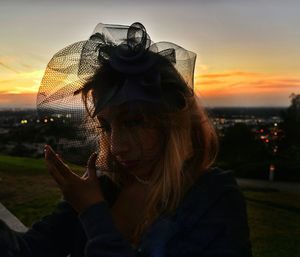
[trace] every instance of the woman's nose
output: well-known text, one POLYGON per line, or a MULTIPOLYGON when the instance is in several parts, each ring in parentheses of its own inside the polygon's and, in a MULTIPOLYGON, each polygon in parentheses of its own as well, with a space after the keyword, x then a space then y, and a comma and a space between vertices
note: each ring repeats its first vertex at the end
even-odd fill
POLYGON ((115 156, 122 156, 127 152, 129 148, 128 135, 125 135, 127 134, 123 132, 121 128, 112 128, 110 137, 111 137, 110 143, 111 143, 110 147, 111 149, 111 153, 115 156))

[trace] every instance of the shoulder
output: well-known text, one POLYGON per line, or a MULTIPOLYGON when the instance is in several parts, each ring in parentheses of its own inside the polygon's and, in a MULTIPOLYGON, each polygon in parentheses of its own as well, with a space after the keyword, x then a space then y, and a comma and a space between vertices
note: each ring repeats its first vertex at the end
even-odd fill
POLYGON ((207 198, 212 201, 219 197, 224 193, 228 191, 238 191, 240 190, 236 180, 231 170, 224 170, 217 167, 213 167, 203 172, 201 176, 197 178, 193 184, 187 192, 183 200, 183 204, 187 203, 195 197, 197 197, 200 195, 206 195, 206 199, 207 198))
MULTIPOLYGON (((200 177, 197 180, 186 194, 177 212, 178 219, 185 219, 189 216, 194 216, 197 221, 200 217, 209 213, 221 211, 225 216, 225 212, 239 212, 239 214, 245 214, 245 201, 242 193, 233 175, 233 172, 229 170, 226 171, 216 167, 208 170, 200 177)), ((191 227, 193 222, 189 217, 191 227)))
POLYGON ((194 185, 187 194, 178 210, 176 219, 179 229, 174 241, 177 245, 177 250, 186 256, 196 252, 206 255, 203 253, 210 253, 210 256, 249 256, 251 252, 250 245, 246 206, 243 195, 237 184, 232 172, 215 168, 210 170, 197 180, 194 185), (226 255, 227 252, 231 254, 226 255))
POLYGON ((207 185, 211 186, 215 185, 227 187, 237 186, 237 183, 232 170, 224 170, 217 167, 213 167, 203 172, 203 173, 195 182, 194 186, 203 186, 207 185))

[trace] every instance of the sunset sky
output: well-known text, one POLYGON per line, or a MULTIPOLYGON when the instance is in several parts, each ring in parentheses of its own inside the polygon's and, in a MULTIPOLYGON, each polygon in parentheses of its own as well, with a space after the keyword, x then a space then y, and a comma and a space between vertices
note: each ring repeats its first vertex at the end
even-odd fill
POLYGON ((0 107, 34 107, 36 95, 45 68, 49 60, 57 51, 74 42, 88 39, 97 22, 129 25, 136 21, 142 22, 154 42, 163 41, 170 41, 197 53, 195 80, 195 89, 201 96, 206 106, 289 106, 289 94, 294 93, 300 94, 300 1, 294 0, 180 0, 154 0, 150 1, 140 0, 106 0, 102 1, 98 0, 51 0, 1 0, 0 7, 0 107))

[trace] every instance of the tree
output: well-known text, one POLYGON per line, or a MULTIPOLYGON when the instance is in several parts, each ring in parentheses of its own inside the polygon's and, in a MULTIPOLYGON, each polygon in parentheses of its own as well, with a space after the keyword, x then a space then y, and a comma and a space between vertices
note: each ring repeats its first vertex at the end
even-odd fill
POLYGON ((285 135, 281 143, 281 152, 285 158, 292 160, 296 162, 300 162, 300 94, 296 94, 292 93, 290 97, 291 101, 291 105, 287 109, 287 110, 282 113, 283 122, 282 127, 285 135))
POLYGON ((262 160, 266 157, 267 153, 266 149, 263 144, 263 143, 255 139, 255 135, 247 125, 242 123, 238 123, 231 127, 226 130, 224 137, 221 141, 220 160, 230 164, 231 166, 235 166, 244 163, 254 162, 262 160))

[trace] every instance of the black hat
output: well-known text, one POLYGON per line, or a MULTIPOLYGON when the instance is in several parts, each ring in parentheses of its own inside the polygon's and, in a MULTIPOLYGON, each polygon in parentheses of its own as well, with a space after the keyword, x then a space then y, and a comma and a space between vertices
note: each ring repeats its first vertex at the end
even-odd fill
POLYGON ((66 137, 59 136, 56 141, 56 150, 63 152, 77 152, 80 147, 88 148, 87 155, 91 152, 97 150, 97 135, 92 134, 93 128, 86 118, 86 109, 80 93, 88 82, 92 80, 95 75, 102 67, 107 66, 124 75, 125 80, 120 84, 112 85, 101 91, 102 95, 98 96, 97 103, 94 102, 94 116, 106 106, 119 105, 127 102, 138 101, 157 104, 164 104, 175 110, 184 107, 184 95, 193 93, 193 79, 196 54, 170 42, 163 42, 153 43, 142 24, 137 22, 130 26, 103 24, 98 24, 89 40, 77 42, 64 48, 55 54, 48 64, 40 86, 37 98, 37 109, 40 117, 51 116, 64 126, 68 126, 73 133, 67 133, 66 137), (181 79, 183 86, 176 83, 168 82, 165 88, 160 71, 157 67, 158 64, 163 65, 171 65, 181 79))

